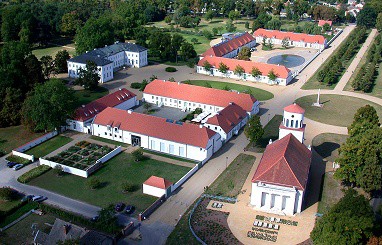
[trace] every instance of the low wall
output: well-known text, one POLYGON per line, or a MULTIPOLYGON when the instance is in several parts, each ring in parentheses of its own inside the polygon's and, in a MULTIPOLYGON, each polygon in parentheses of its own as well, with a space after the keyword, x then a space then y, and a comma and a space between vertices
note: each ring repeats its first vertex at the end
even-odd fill
POLYGON ((179 186, 180 186, 190 177, 199 169, 199 165, 195 165, 195 167, 193 168, 188 172, 179 180, 174 184, 171 187, 171 192, 175 191, 179 186))
POLYGON ((38 138, 23 145, 15 149, 13 150, 21 153, 26 151, 48 140, 52 138, 58 134, 58 132, 56 131, 52 131, 54 132, 48 133, 38 138))
POLYGON ((60 165, 62 168, 64 172, 72 174, 83 177, 87 178, 88 176, 87 171, 78 169, 73 167, 71 167, 58 163, 41 158, 39 159, 40 163, 40 164, 49 166, 53 168, 54 168, 58 165, 60 165))
POLYGON ((150 216, 155 210, 165 202, 166 198, 166 196, 164 195, 159 198, 144 211, 143 212, 139 214, 138 219, 140 221, 144 220, 150 216))
POLYGON ((30 155, 20 152, 13 150, 12 151, 12 155, 18 156, 31 161, 34 162, 34 155, 30 155))
POLYGON ((86 169, 84 170, 86 171, 88 176, 89 176, 97 170, 102 167, 103 163, 107 162, 109 160, 121 152, 122 150, 121 146, 118 146, 118 147, 101 158, 96 161, 96 163, 90 166, 86 169))

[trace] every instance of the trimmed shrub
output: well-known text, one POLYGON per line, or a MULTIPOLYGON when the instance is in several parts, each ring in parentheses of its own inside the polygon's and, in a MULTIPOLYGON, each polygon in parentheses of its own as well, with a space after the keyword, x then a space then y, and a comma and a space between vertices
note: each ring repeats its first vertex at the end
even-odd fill
POLYGON ((90 178, 87 182, 87 186, 91 189, 94 190, 99 188, 101 185, 101 183, 99 179, 95 177, 90 178))
POLYGON ((133 192, 137 190, 136 186, 126 181, 125 183, 124 181, 121 185, 121 188, 123 193, 132 192, 133 192))
POLYGON ((174 67, 166 67, 165 70, 167 72, 175 72, 178 70, 174 67))
POLYGON ((131 153, 134 158, 135 161, 137 162, 143 160, 144 157, 142 148, 139 148, 135 150, 131 153))
POLYGON ((17 180, 22 183, 27 183, 33 179, 45 173, 51 169, 52 168, 46 165, 41 165, 37 167, 33 169, 32 169, 29 171, 20 176, 17 180))
POLYGON ((131 84, 130 87, 131 88, 136 89, 140 89, 141 87, 141 83, 137 82, 135 82, 131 84))
POLYGON ((26 165, 31 163, 31 161, 21 157, 13 155, 11 155, 7 157, 6 160, 13 162, 14 162, 26 165))

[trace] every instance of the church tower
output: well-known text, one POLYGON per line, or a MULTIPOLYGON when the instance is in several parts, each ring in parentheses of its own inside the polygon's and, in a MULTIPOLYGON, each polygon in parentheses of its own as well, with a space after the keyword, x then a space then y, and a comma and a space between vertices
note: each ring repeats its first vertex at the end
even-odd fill
POLYGON ((305 124, 303 123, 305 110, 301 107, 295 103, 293 104, 288 106, 284 108, 283 119, 283 120, 279 128, 279 140, 290 133, 292 133, 302 144, 304 140, 305 124))

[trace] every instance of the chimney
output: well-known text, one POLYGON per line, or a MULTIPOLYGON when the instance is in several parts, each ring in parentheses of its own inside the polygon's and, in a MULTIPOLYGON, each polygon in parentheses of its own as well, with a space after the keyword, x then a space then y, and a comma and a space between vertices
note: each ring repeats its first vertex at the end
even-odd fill
POLYGON ((97 57, 100 57, 100 55, 97 55, 97 57))
POLYGON ((200 123, 199 128, 201 128, 202 130, 203 126, 202 123, 201 125, 200 123))
POLYGON ((85 108, 85 105, 82 105, 82 108, 85 108))
POLYGON ((308 148, 311 152, 311 145, 308 145, 307 149, 308 148))
POLYGON ((163 81, 164 82, 166 82, 165 78, 163 81))
POLYGON ((88 53, 88 51, 85 52, 88 53))
POLYGON ((108 45, 105 45, 106 48, 108 45))
POLYGON ((120 91, 123 89, 119 88, 119 92, 120 91))
POLYGON ((269 139, 269 145, 273 143, 272 139, 269 139))
POLYGON ((97 50, 95 47, 94 50, 97 50))
POLYGON ((233 102, 229 102, 229 105, 233 105, 233 102))
POLYGON ((132 110, 128 110, 128 114, 132 114, 132 110))
POLYGON ((180 82, 176 82, 178 83, 179 86, 180 84, 180 82))

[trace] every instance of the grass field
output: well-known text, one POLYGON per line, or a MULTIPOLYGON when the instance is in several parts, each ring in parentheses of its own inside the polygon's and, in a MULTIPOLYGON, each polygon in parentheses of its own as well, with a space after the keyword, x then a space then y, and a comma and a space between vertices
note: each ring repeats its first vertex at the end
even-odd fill
POLYGON ((51 45, 47 47, 41 48, 39 48, 32 50, 32 54, 33 54, 39 59, 41 59, 42 56, 44 56, 48 55, 53 57, 53 59, 58 52, 58 51, 63 50, 67 50, 70 55, 70 56, 74 56, 75 54, 74 44, 68 44, 70 45, 65 45, 69 47, 67 47, 51 45))
POLYGON ((225 82, 221 82, 208 80, 191 80, 186 82, 189 84, 206 87, 207 83, 211 85, 212 88, 221 89, 225 89, 223 88, 227 87, 232 90, 235 90, 241 92, 247 91, 251 91, 251 93, 257 100, 262 101, 268 100, 273 98, 274 96, 273 94, 267 91, 260 89, 244 85, 237 84, 225 82))
POLYGON ((230 197, 235 197, 239 194, 248 175, 256 158, 254 156, 243 154, 239 154, 230 164, 216 180, 211 184, 206 192, 208 194, 230 197))
POLYGON ((43 133, 34 133, 27 130, 24 126, 20 125, 21 126, 17 126, 2 128, 0 128, 0 148, 8 153, 12 151, 14 149, 22 145, 43 135, 43 133))
POLYGON ((169 164, 151 159, 147 159, 139 162, 135 162, 130 154, 122 153, 109 161, 99 170, 93 174, 90 178, 97 177, 101 182, 101 188, 94 190, 90 190, 87 186, 88 179, 68 174, 59 178, 51 171, 44 174, 29 182, 29 184, 53 191, 63 195, 95 205, 105 207, 110 203, 114 204, 121 201, 136 206, 137 210, 136 214, 142 211, 157 199, 156 198, 142 193, 142 183, 152 175, 166 178, 174 183, 190 170, 190 168, 169 164), (133 192, 124 194, 121 189, 121 184, 124 180, 135 186, 137 190, 133 192))
POLYGON ((275 115, 267 124, 264 128, 264 133, 258 144, 254 146, 253 146, 250 142, 246 148, 246 150, 254 152, 262 153, 265 149, 268 144, 270 139, 273 141, 277 140, 279 136, 279 127, 282 121, 283 117, 284 116, 279 115, 275 115))
POLYGON ((302 97, 296 100, 299 105, 305 109, 305 116, 310 119, 327 124, 338 126, 346 127, 350 125, 353 121, 354 115, 359 108, 365 106, 367 103, 375 108, 380 118, 380 121, 382 121, 382 106, 363 99, 340 95, 327 95, 325 94, 320 96, 321 103, 323 103, 323 107, 315 107, 311 105, 316 101, 318 95, 313 95, 302 97))
POLYGON ((338 158, 339 154, 338 150, 341 145, 347 141, 345 140, 349 137, 347 135, 343 135, 330 133, 324 133, 314 137, 312 141, 312 145, 313 147, 320 156, 329 161, 333 162, 338 158))
MULTIPOLYGON (((334 89, 337 84, 337 83, 329 85, 322 83, 319 82, 317 76, 320 71, 325 67, 327 63, 329 63, 330 59, 337 54, 338 50, 340 50, 343 45, 345 45, 346 41, 350 36, 350 34, 345 40, 344 39, 335 52, 332 52, 330 56, 324 61, 322 60, 321 66, 319 68, 315 73, 302 87, 302 89, 308 90, 313 89, 330 89, 330 90, 334 89)), ((351 63, 356 56, 356 55, 363 44, 364 43, 360 43, 355 50, 353 57, 346 61, 342 61, 344 65, 344 67, 341 72, 341 73, 338 78, 339 82, 341 78, 343 74, 344 74, 351 63)), ((318 55, 317 60, 324 59, 319 56, 318 55)), ((368 36, 370 32, 368 30, 366 36, 368 36)))
POLYGON ((18 200, 8 201, 0 200, 0 211, 7 211, 13 208, 19 204, 20 204, 20 198, 16 199, 18 200))
POLYGON ((194 35, 182 33, 178 33, 183 36, 186 41, 194 45, 195 50, 198 55, 202 54, 203 53, 210 48, 210 40, 203 36, 194 35), (195 44, 190 40, 194 38, 198 39, 198 43, 195 43, 195 44))
POLYGON ((24 153, 31 155, 34 155, 35 158, 39 158, 44 156, 61 147, 72 141, 72 139, 71 138, 59 135, 39 145, 34 147, 24 153))
POLYGON ((54 221, 55 221, 55 217, 47 214, 40 216, 32 214, 27 217, 10 228, 3 232, 0 238, 0 244, 10 245, 17 244, 32 244, 34 236, 32 233, 32 224, 35 224, 37 230, 41 230, 42 232, 49 233, 52 226, 46 225, 49 224, 53 225, 54 221))
POLYGON ((326 172, 324 176, 324 180, 321 194, 319 203, 318 204, 318 213, 324 214, 325 213, 329 211, 329 209, 343 197, 343 193, 341 190, 341 186, 339 182, 340 181, 335 180, 333 176, 333 172, 326 172))
POLYGON ((83 90, 75 90, 75 96, 78 98, 77 107, 79 107, 83 105, 85 105, 91 102, 108 94, 108 90, 106 88, 102 87, 99 86, 96 91, 83 90))
MULTIPOLYGON (((12 213, 7 216, 0 222, 0 226, 1 228, 9 224, 20 217, 24 214, 31 210, 36 208, 39 205, 35 202, 29 202, 22 206, 12 213)), ((17 201, 20 202, 20 201, 21 200, 17 201)), ((1 235, 0 237, 1 239, 1 235)))

